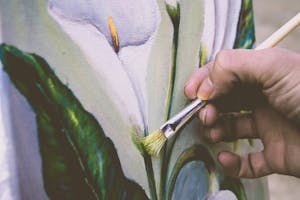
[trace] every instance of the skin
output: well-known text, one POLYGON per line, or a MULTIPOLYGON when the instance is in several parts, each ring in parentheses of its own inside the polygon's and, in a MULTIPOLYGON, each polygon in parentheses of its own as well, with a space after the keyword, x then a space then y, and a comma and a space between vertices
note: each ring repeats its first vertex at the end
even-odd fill
POLYGON ((210 102, 206 107, 199 112, 199 118, 205 129, 203 136, 211 142, 216 143, 222 141, 232 141, 243 138, 259 138, 262 142, 265 148, 260 152, 253 152, 246 155, 240 156, 230 152, 220 152, 218 156, 218 160, 227 174, 235 177, 248 178, 255 178, 274 173, 278 173, 300 177, 300 88, 300 54, 295 53, 284 49, 276 48, 261 50, 223 50, 218 53, 216 59, 194 72, 185 86, 185 93, 187 97, 191 99, 200 98, 210 102), (252 115, 246 114, 227 115, 228 112, 233 113, 242 109, 252 109, 252 115))

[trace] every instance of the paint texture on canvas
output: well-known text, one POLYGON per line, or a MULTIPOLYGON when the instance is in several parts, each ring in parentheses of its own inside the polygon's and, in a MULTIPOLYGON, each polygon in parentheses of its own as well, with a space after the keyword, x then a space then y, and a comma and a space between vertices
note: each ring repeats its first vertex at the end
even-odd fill
MULTIPOLYGON (((246 199, 248 193, 253 192, 254 185, 260 188, 257 193, 257 199, 265 198, 265 188, 260 180, 253 183, 242 182, 225 176, 215 161, 215 157, 219 149, 233 149, 232 143, 212 146, 201 139, 198 135, 202 128, 195 119, 175 137, 169 140, 158 157, 150 157, 139 144, 138 139, 148 135, 185 106, 188 102, 183 92, 184 84, 195 68, 200 67, 215 57, 219 50, 225 48, 251 48, 255 40, 254 35, 252 4, 250 0, 239 1, 233 0, 176 0, 147 0, 109 1, 101 0, 91 1, 75 0, 71 2, 65 0, 31 1, 27 4, 14 0, 1 4, 2 41, 0 59, 3 66, 2 72, 7 91, 1 90, 4 95, 12 100, 5 105, 10 108, 0 112, 2 117, 10 113, 11 132, 4 128, 14 141, 16 153, 10 155, 18 166, 24 166, 20 176, 14 178, 20 187, 17 191, 23 198, 57 199, 200 199, 223 195, 230 195, 239 199, 246 199), (27 166, 20 156, 40 161, 40 165, 27 166), (32 176, 32 185, 39 185, 39 190, 32 196, 33 186, 23 184, 32 176), (8 17, 12 8, 18 11, 17 18, 8 17)), ((242 142, 236 150, 241 153, 258 147, 242 142)))

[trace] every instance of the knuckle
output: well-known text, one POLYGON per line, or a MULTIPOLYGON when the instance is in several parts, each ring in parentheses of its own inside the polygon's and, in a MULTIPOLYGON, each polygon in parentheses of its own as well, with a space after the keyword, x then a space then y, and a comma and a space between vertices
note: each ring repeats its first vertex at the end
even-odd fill
POLYGON ((234 56, 234 54, 233 50, 222 50, 216 55, 215 62, 215 66, 214 64, 215 70, 229 71, 229 67, 233 66, 235 65, 232 65, 233 60, 234 56))

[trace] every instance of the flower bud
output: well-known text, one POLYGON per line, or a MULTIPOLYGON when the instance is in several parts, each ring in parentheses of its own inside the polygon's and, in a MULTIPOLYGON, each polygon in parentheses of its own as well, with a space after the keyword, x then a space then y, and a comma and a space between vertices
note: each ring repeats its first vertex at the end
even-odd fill
POLYGON ((179 23, 180 11, 180 0, 166 0, 166 5, 167 11, 171 19, 173 24, 175 24, 179 23))

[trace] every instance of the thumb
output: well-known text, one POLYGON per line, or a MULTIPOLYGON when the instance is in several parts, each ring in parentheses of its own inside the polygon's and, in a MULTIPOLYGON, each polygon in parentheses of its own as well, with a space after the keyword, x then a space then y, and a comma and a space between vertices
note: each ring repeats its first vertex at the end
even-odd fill
POLYGON ((218 53, 215 60, 211 63, 205 66, 208 72, 207 75, 199 85, 197 96, 202 99, 211 99, 227 93, 235 86, 240 85, 245 85, 256 86, 261 89, 265 89, 273 86, 277 81, 282 79, 285 74, 288 73, 288 67, 284 63, 284 54, 281 49, 273 48, 272 49, 258 50, 223 50, 218 53))

